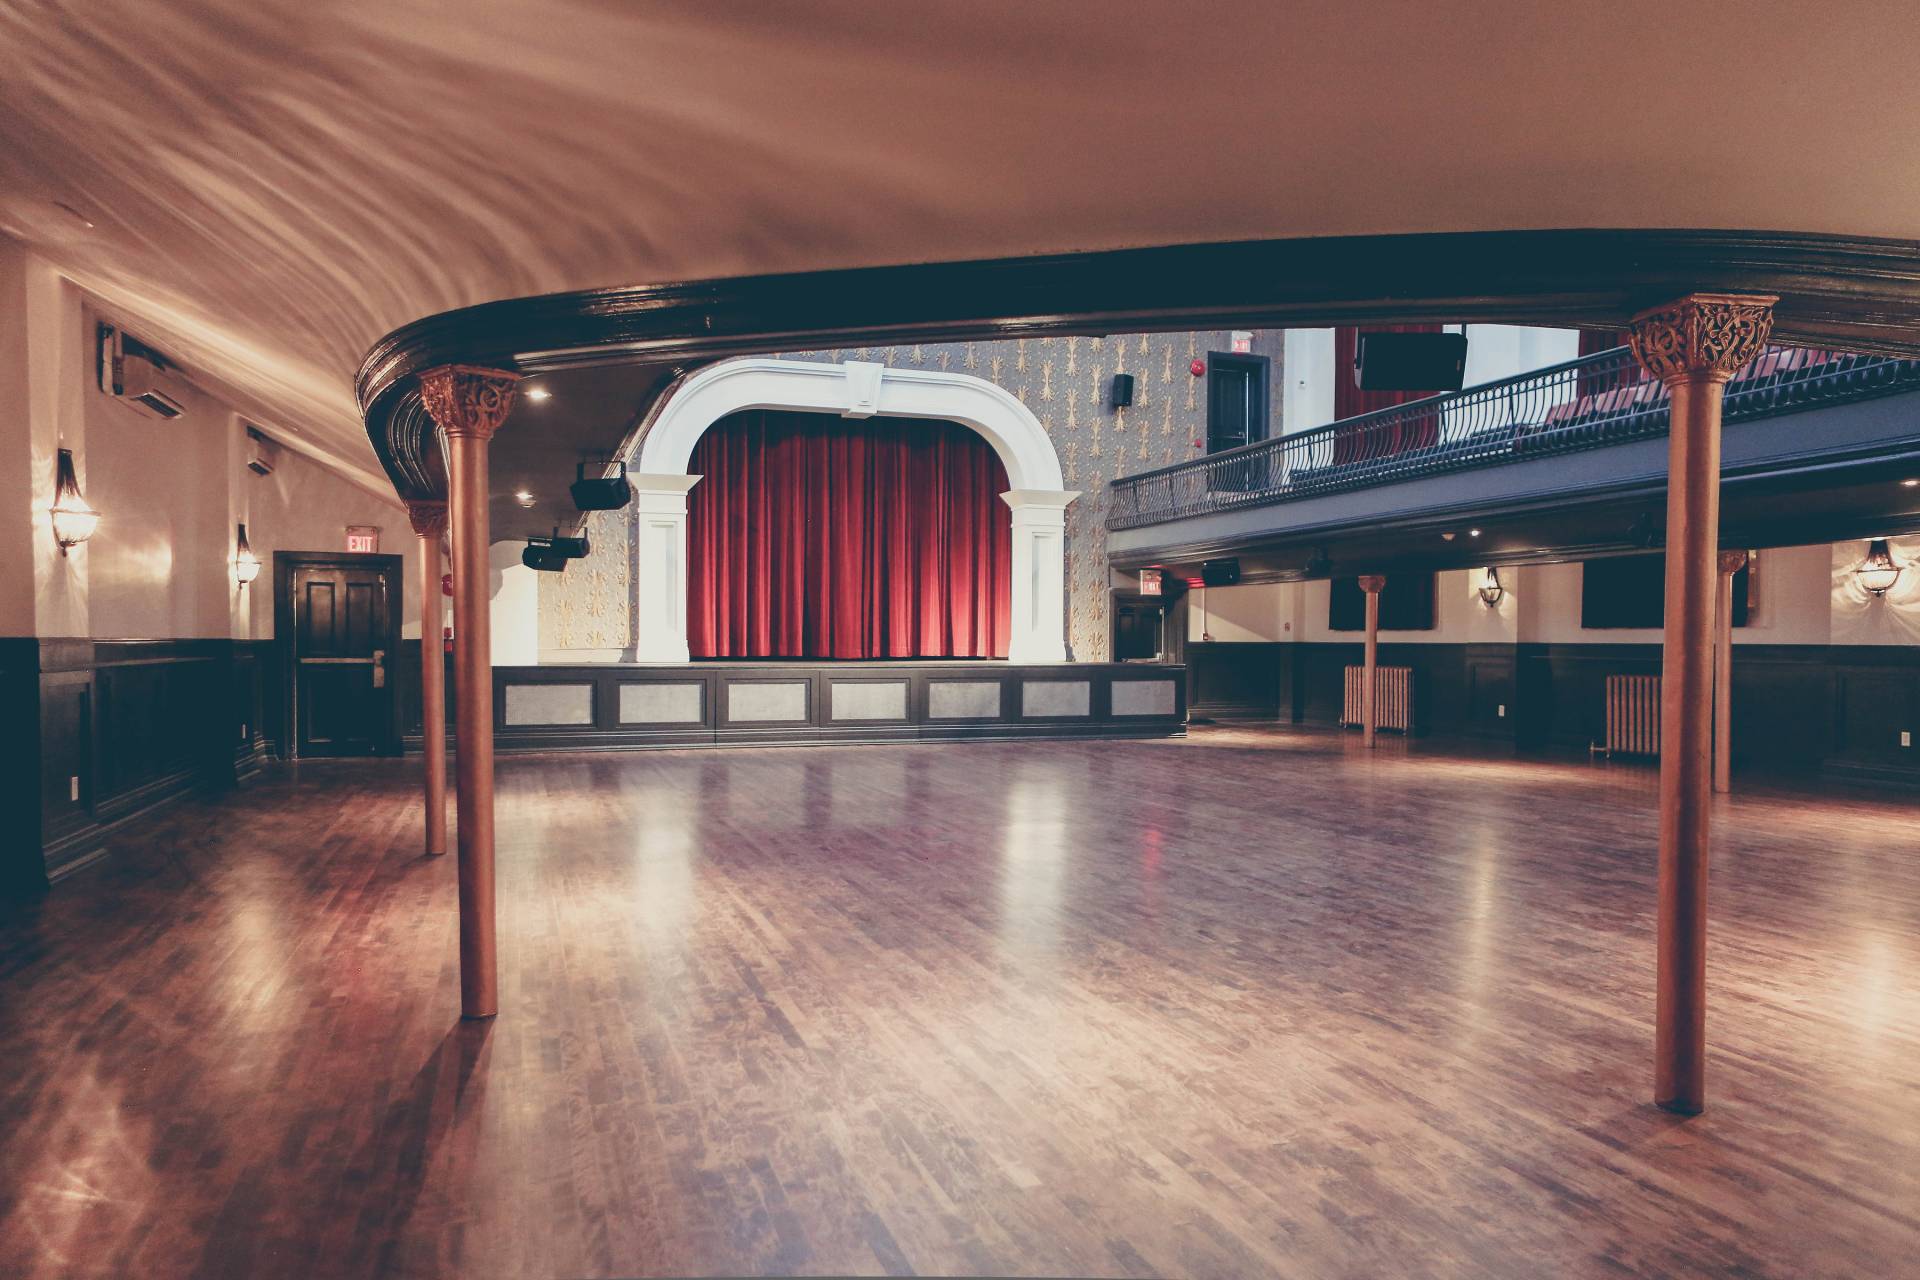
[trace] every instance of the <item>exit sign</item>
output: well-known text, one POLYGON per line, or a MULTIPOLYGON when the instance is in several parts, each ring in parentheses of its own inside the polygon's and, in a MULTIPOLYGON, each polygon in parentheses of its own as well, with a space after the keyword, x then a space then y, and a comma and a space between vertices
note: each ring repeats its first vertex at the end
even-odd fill
POLYGON ((346 531, 346 551, 351 554, 373 554, 379 551, 380 528, 372 526, 347 526, 346 531))
POLYGON ((1163 592, 1163 580, 1162 571, 1157 569, 1142 569, 1140 576, 1140 593, 1144 596, 1160 596, 1163 592))

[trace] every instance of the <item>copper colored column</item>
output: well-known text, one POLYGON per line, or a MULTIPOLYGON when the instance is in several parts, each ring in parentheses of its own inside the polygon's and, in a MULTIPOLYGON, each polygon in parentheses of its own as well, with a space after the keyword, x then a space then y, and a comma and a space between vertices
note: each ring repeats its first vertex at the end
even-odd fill
POLYGON ((1730 792, 1732 623, 1733 578, 1747 564, 1747 553, 1743 551, 1721 551, 1718 558, 1717 616, 1714 677, 1714 750, 1713 789, 1720 793, 1730 792))
POLYGON ((424 798, 424 853, 430 857, 446 854, 446 790, 445 664, 442 650, 443 606, 441 544, 448 523, 445 503, 423 502, 407 504, 411 521, 419 540, 421 589, 421 694, 422 736, 425 773, 424 798))
POLYGON ((515 374, 460 365, 428 370, 420 376, 423 401, 447 439, 455 635, 456 831, 462 1012, 466 1018, 493 1017, 498 1011, 494 849, 493 722, 489 603, 488 447, 491 437, 511 407, 515 374))
POLYGON ((1366 575, 1358 579, 1365 596, 1365 640, 1363 665, 1362 710, 1363 744, 1368 749, 1375 747, 1377 727, 1377 642, 1379 603, 1379 595, 1384 586, 1385 578, 1379 575, 1366 575))
POLYGON ((1661 726, 1655 1075, 1655 1102, 1674 1113, 1696 1114, 1704 1108, 1706 951, 1713 696, 1713 632, 1719 583, 1717 556, 1721 410, 1726 381, 1761 350, 1770 331, 1772 299, 1696 294, 1636 317, 1629 338, 1642 364, 1665 382, 1671 394, 1661 726))

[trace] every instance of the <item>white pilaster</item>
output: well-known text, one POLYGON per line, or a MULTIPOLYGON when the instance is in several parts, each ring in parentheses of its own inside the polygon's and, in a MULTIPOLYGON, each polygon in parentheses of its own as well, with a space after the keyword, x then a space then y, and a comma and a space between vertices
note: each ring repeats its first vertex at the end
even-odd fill
POLYGON ((1001 495, 1012 511, 1012 541, 1010 598, 1011 632, 1008 661, 1018 663, 1057 663, 1066 661, 1065 552, 1065 508, 1079 496, 1079 491, 1015 489, 1001 495))
MULTIPOLYGON (((539 659, 538 606, 541 574, 522 564, 522 554, 527 544, 520 540, 495 542, 489 546, 489 637, 491 665, 496 667, 537 665, 539 659)), ((423 638, 423 643, 435 643, 423 638)))
POLYGON ((636 520, 633 575, 637 590, 635 661, 654 663, 685 663, 691 661, 687 635, 687 493, 702 477, 696 474, 629 474, 633 486, 636 520))

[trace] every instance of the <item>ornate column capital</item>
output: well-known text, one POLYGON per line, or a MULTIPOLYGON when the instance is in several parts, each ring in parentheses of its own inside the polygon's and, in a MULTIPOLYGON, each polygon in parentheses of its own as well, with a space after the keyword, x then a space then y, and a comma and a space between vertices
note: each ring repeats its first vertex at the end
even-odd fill
POLYGON ((1743 550, 1722 550, 1718 552, 1717 566, 1719 574, 1724 577, 1730 577, 1746 567, 1749 558, 1748 551, 1743 550))
POLYGON ((412 528, 417 535, 423 537, 440 537, 446 533, 448 526, 448 504, 443 501, 407 501, 406 507, 412 528))
POLYGON ((1637 314, 1630 323, 1627 337, 1639 364, 1666 384, 1695 378, 1724 383, 1762 351, 1770 335, 1775 296, 1695 293, 1637 314))
POLYGON ((519 373, 466 365, 446 365, 423 371, 419 376, 422 401, 436 425, 450 437, 464 437, 489 441, 512 407, 514 389, 520 378, 519 373))
POLYGON ((1370 594, 1378 594, 1385 587, 1386 579, 1384 575, 1363 575, 1358 578, 1358 583, 1363 592, 1370 594))

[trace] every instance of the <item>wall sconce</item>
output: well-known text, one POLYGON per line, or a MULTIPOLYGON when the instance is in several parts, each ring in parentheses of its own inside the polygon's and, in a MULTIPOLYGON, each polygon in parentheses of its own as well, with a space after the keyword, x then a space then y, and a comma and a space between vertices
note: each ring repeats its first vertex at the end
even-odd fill
POLYGON ((1496 608, 1505 595, 1505 589, 1499 578, 1495 567, 1489 566, 1484 569, 1483 581, 1478 588, 1478 594, 1482 603, 1489 609, 1496 608))
POLYGON ((258 578, 263 564, 250 546, 246 524, 242 522, 237 525, 237 536, 234 568, 236 583, 243 588, 258 578))
POLYGON ((1884 597, 1900 578, 1903 568, 1892 559, 1887 539, 1872 539, 1867 556, 1854 571, 1861 586, 1876 597, 1884 597))
POLYGON ((63 556, 67 554, 68 549, 85 542, 94 534, 101 514, 87 502, 80 491, 71 451, 61 447, 57 454, 56 484, 53 503, 50 509, 53 532, 63 556))

